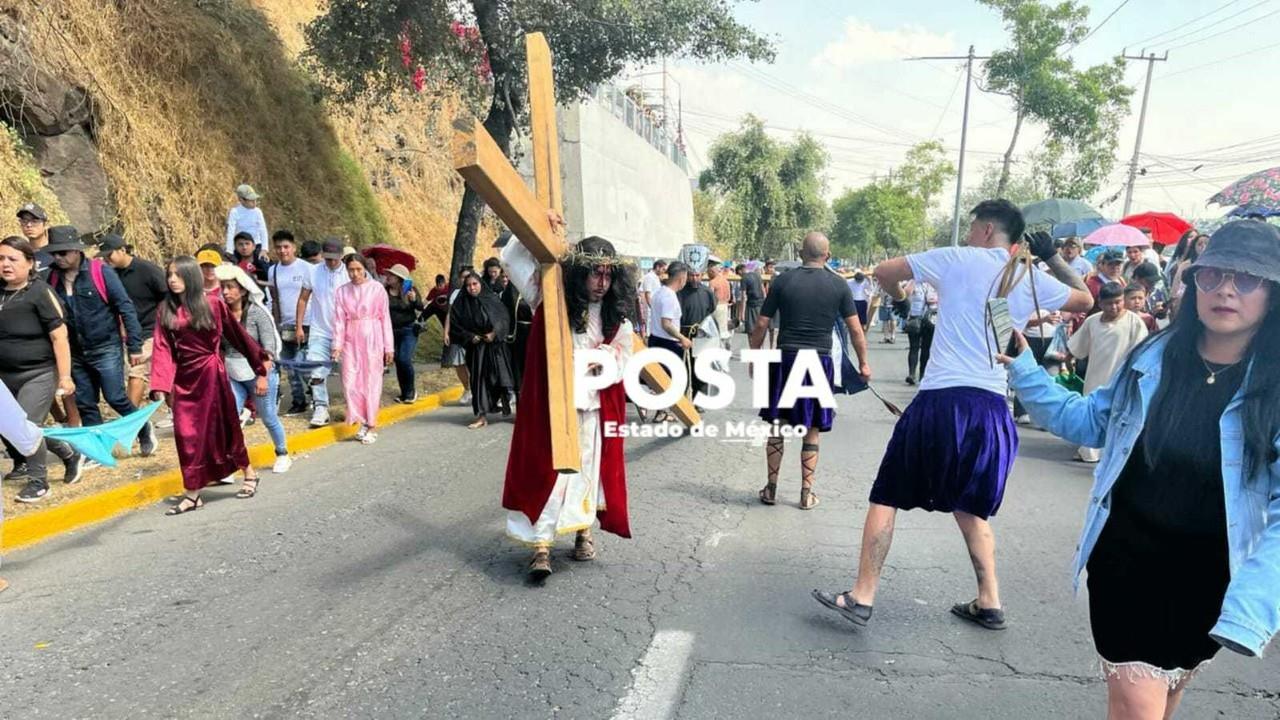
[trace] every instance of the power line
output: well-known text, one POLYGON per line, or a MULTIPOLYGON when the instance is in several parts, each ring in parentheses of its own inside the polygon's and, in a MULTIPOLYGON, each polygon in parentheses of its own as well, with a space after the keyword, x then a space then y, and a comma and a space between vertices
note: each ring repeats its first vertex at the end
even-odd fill
POLYGON ((1177 31, 1193 23, 1217 13, 1241 1, 1242 0, 1230 0, 1230 1, 1208 12, 1191 19, 1177 26, 1134 42, 1128 43, 1129 46, 1141 46, 1161 37, 1177 31))
POLYGON ((1188 32, 1180 34, 1170 38, 1166 38, 1160 41, 1157 45, 1169 45, 1207 30, 1228 21, 1266 4, 1271 0, 1261 0, 1256 3, 1225 17, 1221 18, 1201 27, 1195 28, 1188 32))
POLYGON ((1067 52, 1073 50, 1086 41, 1091 37, 1109 21, 1124 7, 1128 4, 1130 0, 1122 0, 1102 21, 1088 32, 1082 39, 1071 46, 1067 52))
POLYGON ((1216 33, 1175 46, 1169 49, 1178 49, 1183 48, 1206 41, 1237 30, 1254 25, 1259 21, 1280 13, 1280 10, 1274 10, 1266 14, 1253 18, 1234 26, 1225 29, 1216 33))
POLYGON ((1167 78, 1176 76, 1219 64, 1275 48, 1280 47, 1280 43, 1275 43, 1261 47, 1234 55, 1216 60, 1200 64, 1171 73, 1166 74, 1159 76, 1162 78, 1167 78))

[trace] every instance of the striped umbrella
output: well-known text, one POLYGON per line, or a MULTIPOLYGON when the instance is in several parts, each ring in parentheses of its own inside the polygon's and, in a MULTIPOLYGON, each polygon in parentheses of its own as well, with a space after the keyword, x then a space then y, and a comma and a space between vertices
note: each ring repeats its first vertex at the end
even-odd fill
POLYGON ((1208 202, 1222 205, 1249 205, 1280 210, 1280 167, 1273 167, 1241 178, 1210 198, 1208 202))

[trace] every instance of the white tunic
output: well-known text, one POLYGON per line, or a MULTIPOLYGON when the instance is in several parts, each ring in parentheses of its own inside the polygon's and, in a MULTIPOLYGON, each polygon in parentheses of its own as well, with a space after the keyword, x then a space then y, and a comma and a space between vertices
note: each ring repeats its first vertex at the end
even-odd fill
MULTIPOLYGON (((549 545, 558 536, 590 528, 595 521, 596 512, 605 509, 605 500, 600 475, 602 432, 598 392, 592 390, 586 408, 577 410, 581 455, 581 472, 560 474, 542 512, 536 522, 531 523, 522 511, 508 511, 507 532, 513 539, 529 545, 549 545)), ((586 333, 572 333, 573 348, 599 348, 611 351, 617 361, 618 371, 613 381, 621 381, 621 371, 633 352, 633 331, 630 322, 624 320, 611 342, 605 344, 599 302, 589 305, 586 333)), ((503 250, 501 260, 508 277, 532 308, 541 303, 539 266, 532 254, 514 237, 503 250)))

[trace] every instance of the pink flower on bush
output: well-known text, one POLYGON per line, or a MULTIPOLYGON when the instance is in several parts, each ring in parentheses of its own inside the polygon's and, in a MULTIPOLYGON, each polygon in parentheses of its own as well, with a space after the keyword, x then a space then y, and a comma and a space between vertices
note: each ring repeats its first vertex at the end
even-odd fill
POLYGON ((422 66, 418 66, 412 77, 412 84, 415 91, 420 93, 424 90, 426 82, 426 71, 422 66))

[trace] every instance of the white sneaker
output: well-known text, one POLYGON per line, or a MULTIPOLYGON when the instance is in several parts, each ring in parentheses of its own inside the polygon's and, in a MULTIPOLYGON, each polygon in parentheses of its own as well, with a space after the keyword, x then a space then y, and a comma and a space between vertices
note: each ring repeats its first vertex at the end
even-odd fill
POLYGON ((309 423, 312 428, 319 428, 327 426, 330 422, 330 418, 328 408, 324 406, 317 406, 309 423))
POLYGON ((241 428, 248 426, 253 420, 253 414, 248 408, 244 408, 239 415, 239 420, 241 428))
POLYGON ((1017 417, 1015 421, 1019 425, 1028 426, 1032 424, 1029 414, 1024 414, 1017 417))
POLYGON ((458 401, 460 405, 466 405, 471 403, 472 399, 472 395, 470 391, 464 391, 464 392, 458 401))
POLYGON ((377 440, 377 433, 372 431, 368 431, 360 438, 360 442, 364 445, 370 445, 374 444, 377 440))
POLYGON ((364 442, 363 441, 368 433, 368 428, 362 424, 355 434, 354 438, 358 441, 364 442))
POLYGON ((272 470, 276 474, 282 474, 288 472, 291 468, 293 463, 292 458, 288 455, 280 455, 276 457, 272 470))

